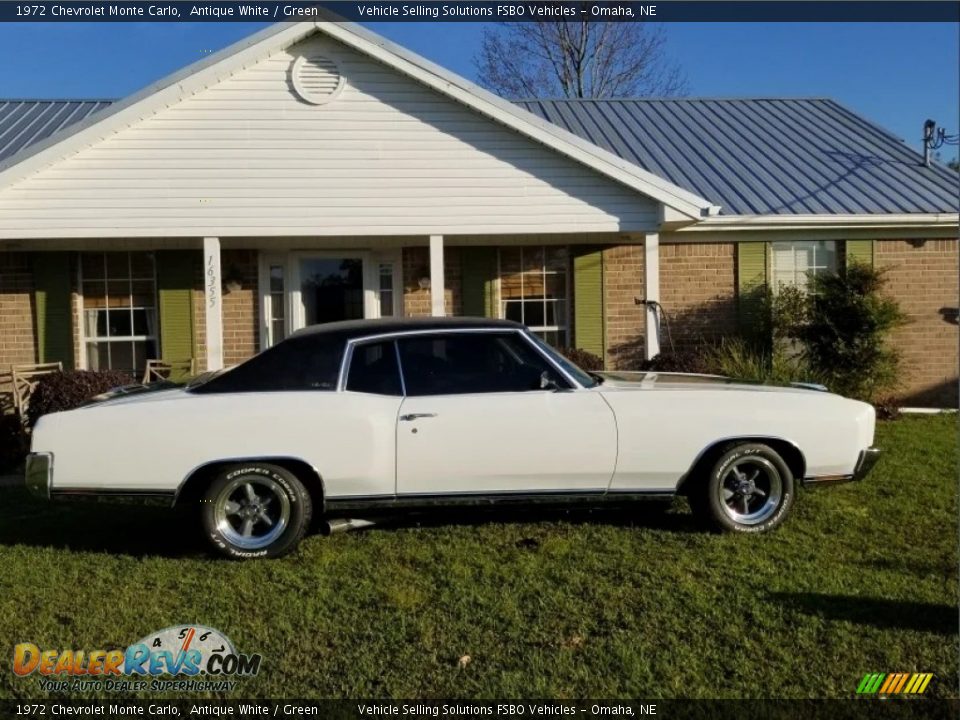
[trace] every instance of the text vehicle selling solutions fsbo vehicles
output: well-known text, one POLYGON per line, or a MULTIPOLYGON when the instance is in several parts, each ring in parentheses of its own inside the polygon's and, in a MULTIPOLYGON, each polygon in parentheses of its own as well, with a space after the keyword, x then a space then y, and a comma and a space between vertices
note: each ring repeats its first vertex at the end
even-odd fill
POLYGON ((27 485, 45 496, 104 494, 161 496, 198 507, 205 534, 219 552, 237 558, 281 556, 297 546, 316 512, 332 519, 429 506, 476 503, 617 502, 686 495, 696 515, 720 531, 761 532, 778 526, 790 511, 798 486, 861 479, 878 458, 873 443, 875 416, 872 406, 808 387, 775 387, 738 383, 727 378, 653 373, 586 373, 523 327, 508 321, 440 318, 341 322, 307 328, 236 367, 181 387, 150 386, 122 389, 79 409, 43 416, 35 427, 27 469, 27 485))

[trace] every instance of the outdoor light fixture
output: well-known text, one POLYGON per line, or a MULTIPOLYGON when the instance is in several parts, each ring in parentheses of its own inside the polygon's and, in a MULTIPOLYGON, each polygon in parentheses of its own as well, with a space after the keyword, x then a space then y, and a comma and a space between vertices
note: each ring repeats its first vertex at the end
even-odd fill
POLYGON ((418 270, 417 276, 418 278, 418 285, 421 290, 429 290, 431 287, 431 280, 429 268, 425 266, 421 266, 418 270))
POLYGON ((242 280, 239 272, 235 268, 231 268, 224 277, 223 282, 223 286, 227 294, 238 292, 242 289, 242 280))

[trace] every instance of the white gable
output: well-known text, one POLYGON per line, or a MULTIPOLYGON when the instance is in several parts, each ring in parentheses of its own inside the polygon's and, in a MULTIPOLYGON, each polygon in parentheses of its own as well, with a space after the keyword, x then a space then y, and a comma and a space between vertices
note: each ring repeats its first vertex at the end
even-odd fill
MULTIPOLYGON (((641 231, 657 227, 659 203, 326 36, 315 35, 108 136, 0 191, 0 237, 144 236, 385 235, 641 231), (328 100, 307 102, 298 95, 291 70, 300 57, 331 59, 344 79, 328 100)), ((319 82, 313 75, 302 82, 319 82)))

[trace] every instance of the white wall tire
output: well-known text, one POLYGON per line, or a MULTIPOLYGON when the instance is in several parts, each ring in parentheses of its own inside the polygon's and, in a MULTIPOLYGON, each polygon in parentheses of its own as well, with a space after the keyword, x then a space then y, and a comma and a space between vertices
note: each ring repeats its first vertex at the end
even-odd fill
POLYGON ((705 479, 694 491, 691 497, 691 505, 701 521, 713 530, 724 532, 759 533, 769 531, 779 526, 787 517, 795 499, 795 481, 789 466, 775 450, 763 443, 742 443, 728 447, 716 460, 705 479))
POLYGON ((234 465, 224 468, 211 483, 202 501, 202 524, 205 536, 215 551, 224 556, 233 559, 277 558, 292 552, 305 535, 312 517, 312 503, 309 493, 298 478, 288 470, 272 464, 255 462, 234 465))

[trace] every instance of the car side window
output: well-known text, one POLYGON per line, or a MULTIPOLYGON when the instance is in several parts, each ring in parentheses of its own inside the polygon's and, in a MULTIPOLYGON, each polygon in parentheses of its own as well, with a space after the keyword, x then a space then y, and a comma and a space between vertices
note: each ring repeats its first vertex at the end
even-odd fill
POLYGON ((358 345, 354 347, 350 360, 346 389, 352 391, 384 395, 402 395, 402 390, 395 346, 392 340, 358 345))
POLYGON ((563 387, 570 386, 546 360, 515 332, 502 333, 450 333, 402 338, 397 340, 406 392, 408 396, 532 391, 544 389, 544 381, 563 387))
POLYGON ((307 336, 299 338, 290 338, 255 356, 238 366, 192 389, 193 394, 285 391, 335 391, 345 343, 342 338, 330 340, 307 336))

